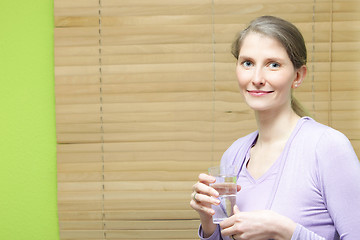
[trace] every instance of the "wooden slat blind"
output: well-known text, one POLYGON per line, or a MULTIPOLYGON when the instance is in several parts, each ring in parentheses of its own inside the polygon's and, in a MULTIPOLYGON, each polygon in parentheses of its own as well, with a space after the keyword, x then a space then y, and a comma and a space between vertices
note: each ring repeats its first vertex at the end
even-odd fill
POLYGON ((350 139, 358 155, 360 146, 360 70, 360 2, 354 1, 304 0, 300 1, 280 0, 271 1, 257 0, 247 3, 235 0, 76 0, 55 0, 55 48, 56 118, 58 145, 58 201, 60 232, 60 239, 197 239, 198 216, 189 206, 191 187, 200 172, 205 172, 208 166, 217 164, 224 150, 237 138, 256 129, 252 111, 241 100, 235 77, 235 62, 230 53, 230 45, 236 33, 255 17, 267 14, 275 15, 294 22, 302 31, 306 40, 309 54, 309 72, 306 81, 294 94, 304 104, 317 120, 334 127, 345 133, 350 139))

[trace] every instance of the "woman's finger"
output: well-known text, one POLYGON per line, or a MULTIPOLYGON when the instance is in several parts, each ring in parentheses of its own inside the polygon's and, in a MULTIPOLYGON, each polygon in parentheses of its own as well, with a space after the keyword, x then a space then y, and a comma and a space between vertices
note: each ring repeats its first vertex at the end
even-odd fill
POLYGON ((220 224, 221 229, 226 230, 228 230, 224 232, 226 232, 229 230, 227 229, 234 225, 234 220, 231 218, 235 217, 233 216, 231 217, 230 217, 226 219, 221 222, 220 222, 219 226, 220 224))
POLYGON ((201 203, 214 205, 218 205, 220 204, 220 200, 211 196, 210 196, 195 192, 192 196, 192 199, 198 203, 201 203))
MULTIPOLYGON (((211 216, 215 214, 214 210, 211 208, 211 204, 208 204, 194 200, 192 196, 192 198, 190 202, 190 206, 195 210, 200 213, 201 212, 211 216)), ((198 196, 196 194, 196 200, 198 196)))
MULTIPOLYGON (((224 236, 231 236, 236 234, 234 225, 232 225, 226 228, 222 228, 221 226, 222 231, 221 229, 221 235, 224 236)), ((224 219, 223 223, 225 221, 224 219)))
POLYGON ((215 182, 216 180, 216 178, 210 175, 204 173, 200 173, 198 177, 199 181, 200 182, 201 182, 208 185, 215 182))
POLYGON ((238 209, 237 204, 236 206, 235 204, 233 209, 234 215, 237 214, 241 213, 240 212, 239 207, 238 209))
POLYGON ((193 185, 193 191, 199 193, 210 196, 217 198, 219 195, 219 193, 213 188, 212 187, 200 182, 197 182, 197 183, 193 185))
POLYGON ((192 197, 191 198, 198 203, 202 202, 196 198, 196 196, 198 193, 197 192, 193 192, 191 195, 192 197))
POLYGON ((241 217, 243 213, 241 213, 236 205, 234 207, 234 215, 226 219, 221 222, 220 223, 220 227, 223 229, 227 229, 231 227, 237 222, 241 222, 241 217))

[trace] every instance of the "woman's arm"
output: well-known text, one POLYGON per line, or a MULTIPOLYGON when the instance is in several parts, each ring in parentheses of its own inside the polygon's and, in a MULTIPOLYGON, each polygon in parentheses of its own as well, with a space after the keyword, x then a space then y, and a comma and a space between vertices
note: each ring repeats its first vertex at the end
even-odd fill
POLYGON ((359 239, 360 233, 360 163, 348 139, 341 133, 337 131, 327 131, 320 140, 316 148, 318 163, 318 168, 321 190, 326 206, 333 221, 336 229, 339 234, 341 240, 346 240, 359 239))
POLYGON ((298 224, 297 223, 295 230, 291 239, 292 240, 325 240, 325 238, 320 236, 309 230, 303 227, 302 225, 298 224))
POLYGON ((220 223, 221 231, 222 236, 233 236, 234 239, 269 239, 286 240, 290 240, 295 230, 296 224, 292 220, 273 211, 267 210, 256 211, 250 212, 240 212, 236 205, 234 208, 234 215, 220 223))
POLYGON ((211 205, 217 205, 221 202, 215 198, 218 196, 218 192, 213 188, 208 185, 215 182, 215 178, 212 176, 203 173, 199 175, 199 181, 193 185, 193 192, 191 196, 190 206, 196 211, 197 211, 200 217, 201 225, 202 227, 203 237, 208 238, 213 234, 217 227, 212 221, 212 215, 214 214, 214 210, 211 207, 211 205))
POLYGON ((221 231, 221 236, 231 236, 235 239, 265 239, 288 240, 326 240, 322 237, 294 222, 290 219, 286 217, 269 210, 249 212, 240 212, 236 206, 234 209, 235 215, 220 223, 221 231))

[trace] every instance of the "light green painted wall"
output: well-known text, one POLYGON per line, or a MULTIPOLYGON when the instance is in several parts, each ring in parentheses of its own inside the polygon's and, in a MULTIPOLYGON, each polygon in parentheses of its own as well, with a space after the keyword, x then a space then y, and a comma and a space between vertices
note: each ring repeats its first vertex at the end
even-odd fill
POLYGON ((59 230, 58 232, 56 193, 56 146, 53 50, 53 0, 0 0, 0 164, 0 239, 19 240, 58 240, 59 230))

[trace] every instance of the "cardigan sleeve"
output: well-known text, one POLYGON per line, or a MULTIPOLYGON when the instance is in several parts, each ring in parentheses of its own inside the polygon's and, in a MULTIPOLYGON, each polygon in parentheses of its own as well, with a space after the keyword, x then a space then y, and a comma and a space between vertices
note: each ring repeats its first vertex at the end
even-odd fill
POLYGON ((230 237, 222 237, 221 235, 221 231, 220 226, 221 225, 217 224, 217 227, 213 234, 208 238, 204 238, 203 235, 203 233, 201 225, 200 226, 199 231, 198 235, 199 233, 199 238, 202 240, 230 240, 230 237))
POLYGON ((326 206, 333 221, 336 229, 341 240, 347 240, 358 239, 360 235, 360 163, 348 139, 341 133, 332 129, 325 132, 322 136, 316 147, 316 154, 321 192, 326 206))
POLYGON ((301 225, 299 224, 298 223, 291 239, 292 240, 324 240, 326 239, 322 237, 307 229, 301 225))
POLYGON ((213 234, 210 237, 206 238, 204 236, 203 229, 202 231, 202 226, 200 225, 198 233, 200 239, 203 240, 222 240, 220 230, 220 228, 218 224, 217 227, 213 234))

